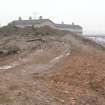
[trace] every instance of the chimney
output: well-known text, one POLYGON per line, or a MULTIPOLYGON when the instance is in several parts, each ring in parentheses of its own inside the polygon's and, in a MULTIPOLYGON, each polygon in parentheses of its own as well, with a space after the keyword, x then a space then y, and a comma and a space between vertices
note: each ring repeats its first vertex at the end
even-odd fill
POLYGON ((22 20, 22 18, 20 17, 17 19, 22 20))
POLYGON ((39 19, 43 19, 43 17, 41 16, 39 16, 39 19))
POLYGON ((29 20, 32 20, 32 17, 30 15, 29 20))
POLYGON ((72 24, 73 25, 75 25, 73 21, 72 24))
POLYGON ((62 24, 64 24, 63 20, 61 23, 62 24))

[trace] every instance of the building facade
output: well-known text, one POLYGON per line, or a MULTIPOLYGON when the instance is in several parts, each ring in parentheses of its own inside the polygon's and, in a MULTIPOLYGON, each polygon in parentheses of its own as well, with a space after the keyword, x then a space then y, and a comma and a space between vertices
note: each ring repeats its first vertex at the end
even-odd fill
POLYGON ((73 32, 78 34, 82 34, 83 29, 82 28, 81 26, 72 24, 67 24, 61 23, 63 24, 57 24, 48 19, 43 19, 41 18, 37 19, 33 19, 29 18, 29 20, 22 20, 20 17, 19 20, 14 21, 8 24, 9 26, 13 26, 21 28, 29 27, 33 27, 32 26, 36 28, 37 27, 38 28, 46 26, 48 26, 55 29, 64 30, 73 32))

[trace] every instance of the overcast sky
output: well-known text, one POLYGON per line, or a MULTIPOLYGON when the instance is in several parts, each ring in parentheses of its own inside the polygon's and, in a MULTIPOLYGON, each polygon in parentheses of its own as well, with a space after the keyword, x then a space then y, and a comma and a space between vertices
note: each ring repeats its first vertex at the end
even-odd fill
POLYGON ((0 0, 0 24, 3 25, 4 25, 13 20, 17 20, 20 15, 22 18, 23 19, 28 19, 30 15, 31 16, 34 18, 36 17, 37 19, 41 14, 43 17, 44 18, 49 18, 53 21, 57 23, 61 23, 61 21, 64 21, 64 23, 70 24, 73 22, 82 26, 83 26, 84 32, 86 33, 105 34, 105 0, 0 0))

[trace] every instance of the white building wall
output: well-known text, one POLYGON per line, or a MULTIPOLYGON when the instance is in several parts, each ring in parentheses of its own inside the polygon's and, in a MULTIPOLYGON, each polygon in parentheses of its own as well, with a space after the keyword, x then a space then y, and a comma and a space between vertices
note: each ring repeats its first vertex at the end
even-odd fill
POLYGON ((75 29, 65 28, 61 28, 57 27, 57 29, 70 31, 75 33, 79 33, 82 34, 82 29, 75 29))
MULTIPOLYGON (((75 29, 71 28, 73 29, 69 28, 65 28, 57 27, 56 26, 53 22, 47 21, 44 22, 40 24, 35 24, 34 27, 38 27, 38 28, 46 26, 48 26, 55 29, 64 30, 70 31, 78 34, 82 34, 83 30, 79 28, 75 29)), ((32 27, 32 25, 31 24, 25 25, 15 25, 13 22, 12 24, 8 24, 11 25, 15 26, 14 25, 17 27, 22 28, 28 27, 32 27)))
POLYGON ((56 28, 54 24, 48 21, 44 22, 43 23, 34 25, 34 27, 39 27, 37 28, 41 27, 48 26, 52 28, 56 28))

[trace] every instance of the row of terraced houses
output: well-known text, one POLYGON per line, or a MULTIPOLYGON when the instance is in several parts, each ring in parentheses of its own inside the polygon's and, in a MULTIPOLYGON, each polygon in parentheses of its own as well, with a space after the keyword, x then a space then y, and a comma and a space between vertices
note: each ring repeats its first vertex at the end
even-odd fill
POLYGON ((41 15, 39 18, 40 19, 32 19, 30 16, 28 20, 23 20, 20 18, 17 20, 15 20, 9 23, 8 25, 18 27, 20 28, 31 27, 33 26, 36 27, 40 28, 38 27, 48 26, 55 29, 64 30, 73 32, 78 34, 82 34, 83 30, 83 28, 79 25, 75 25, 74 23, 70 24, 65 24, 62 22, 61 24, 57 24, 55 23, 49 19, 43 19, 41 15))

